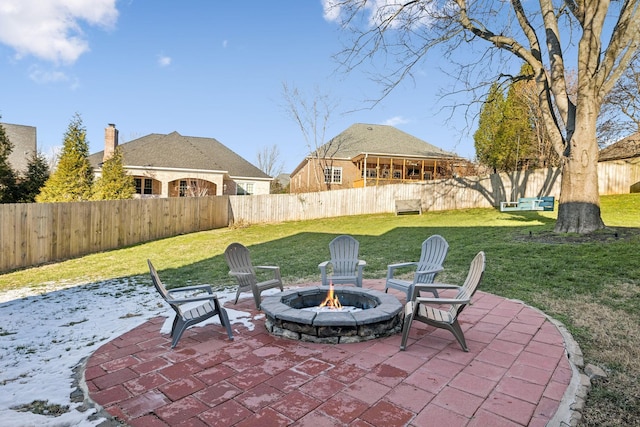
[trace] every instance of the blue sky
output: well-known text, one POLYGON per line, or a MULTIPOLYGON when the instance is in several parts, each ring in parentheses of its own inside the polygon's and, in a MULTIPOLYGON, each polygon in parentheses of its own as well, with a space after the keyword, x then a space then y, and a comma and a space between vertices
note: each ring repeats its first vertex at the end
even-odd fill
POLYGON ((2 82, 0 113, 3 122, 37 127, 38 149, 46 155, 62 143, 63 135, 75 113, 80 113, 86 128, 91 154, 103 149, 105 126, 114 122, 119 130, 121 143, 152 133, 178 132, 183 135, 214 138, 254 164, 258 153, 265 147, 278 146, 285 173, 291 172, 310 150, 296 124, 285 111, 282 84, 298 88, 311 99, 315 88, 329 95, 338 106, 330 116, 326 138, 335 136, 354 123, 389 124, 441 148, 469 158, 475 155, 472 138, 465 132, 464 115, 447 122, 450 113, 438 99, 438 90, 448 82, 439 71, 438 57, 430 58, 413 80, 405 82, 372 109, 366 100, 380 97, 382 87, 370 81, 364 67, 346 75, 332 58, 348 40, 336 24, 325 19, 321 0, 293 0, 229 2, 201 0, 170 1, 112 0, 0 0, 0 78, 2 82))

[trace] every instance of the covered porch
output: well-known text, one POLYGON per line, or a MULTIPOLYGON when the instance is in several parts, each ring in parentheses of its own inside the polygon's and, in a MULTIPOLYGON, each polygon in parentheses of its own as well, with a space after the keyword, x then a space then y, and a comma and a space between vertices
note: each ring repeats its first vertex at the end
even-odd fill
POLYGON ((435 158, 403 156, 399 157, 363 153, 351 159, 358 169, 360 178, 354 180, 354 188, 411 182, 427 181, 435 179, 449 178, 455 174, 454 159, 441 157, 435 158))

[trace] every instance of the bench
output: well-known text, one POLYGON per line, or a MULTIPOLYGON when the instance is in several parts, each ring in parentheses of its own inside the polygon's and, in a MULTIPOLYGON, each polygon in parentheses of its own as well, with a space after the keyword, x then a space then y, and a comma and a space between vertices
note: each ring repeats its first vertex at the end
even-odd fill
POLYGON ((546 196, 544 197, 529 197, 519 198, 517 202, 501 202, 500 209, 502 212, 509 211, 554 211, 555 200, 553 196, 546 196))
POLYGON ((415 213, 422 214, 422 204, 420 199, 409 199, 407 200, 395 200, 395 209, 396 215, 408 213, 415 213))

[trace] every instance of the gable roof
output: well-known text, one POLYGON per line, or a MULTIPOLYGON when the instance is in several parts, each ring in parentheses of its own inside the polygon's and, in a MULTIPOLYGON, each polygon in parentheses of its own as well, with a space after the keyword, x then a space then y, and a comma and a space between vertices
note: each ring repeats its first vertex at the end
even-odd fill
POLYGON ((607 161, 640 157, 640 131, 604 148, 600 152, 599 157, 599 161, 607 161))
POLYGON ((37 151, 36 131, 36 127, 30 126, 2 123, 6 136, 13 145, 13 149, 8 159, 13 169, 17 171, 26 171, 27 169, 29 158, 37 151))
MULTIPOLYGON (((118 145, 122 151, 125 167, 186 169, 197 170, 219 171, 234 177, 247 177, 265 179, 271 178, 258 168, 213 138, 184 136, 175 131, 169 134, 152 134, 118 145)), ((88 157, 93 167, 99 167, 103 161, 104 150, 88 157)))
POLYGON ((335 158, 345 158, 350 159, 360 154, 370 154, 394 156, 413 156, 442 158, 459 157, 453 153, 448 152, 415 137, 389 125, 379 125, 358 123, 351 126, 318 149, 319 153, 324 153, 335 158))

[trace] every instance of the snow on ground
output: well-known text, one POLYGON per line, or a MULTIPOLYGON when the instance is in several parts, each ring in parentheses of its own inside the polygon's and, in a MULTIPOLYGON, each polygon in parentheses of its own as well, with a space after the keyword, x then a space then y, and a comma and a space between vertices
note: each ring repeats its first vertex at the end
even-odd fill
MULTIPOLYGON (((77 387, 74 383, 74 368, 102 345, 154 317, 165 316, 167 320, 161 329, 164 334, 170 331, 173 312, 149 283, 132 279, 117 279, 79 286, 52 283, 36 289, 28 288, 0 293, 0 426, 22 427, 33 426, 96 426, 105 419, 96 417, 96 408, 85 409, 83 405, 72 401, 71 396, 77 387), (45 401, 50 405, 68 406, 70 410, 58 416, 36 414, 32 412, 18 410, 21 405, 32 406, 33 401, 45 401)), ((226 308, 232 323, 242 323, 252 330, 253 324, 249 313, 226 308)), ((235 298, 235 290, 216 292, 222 304, 235 298)))

